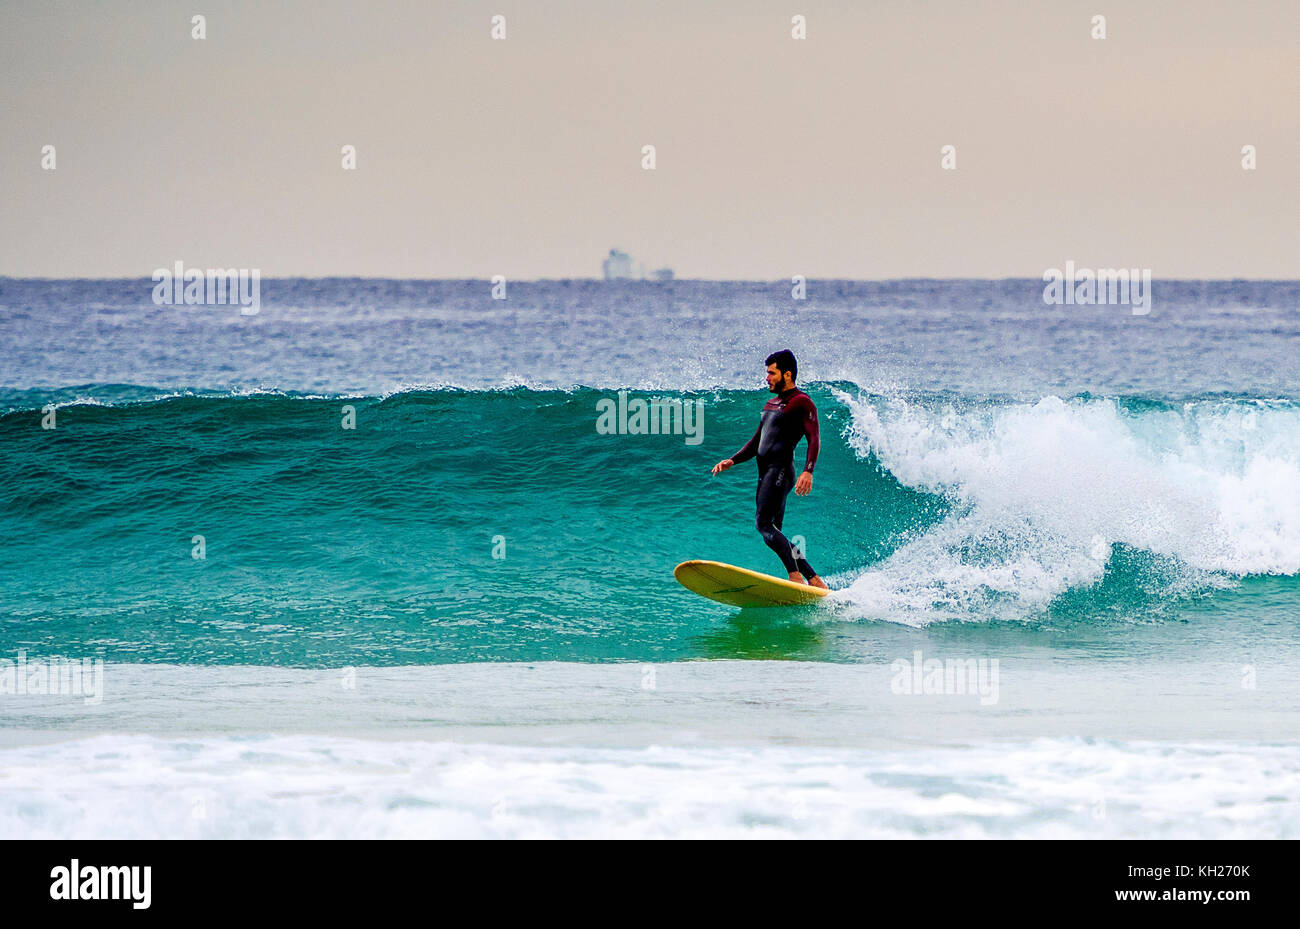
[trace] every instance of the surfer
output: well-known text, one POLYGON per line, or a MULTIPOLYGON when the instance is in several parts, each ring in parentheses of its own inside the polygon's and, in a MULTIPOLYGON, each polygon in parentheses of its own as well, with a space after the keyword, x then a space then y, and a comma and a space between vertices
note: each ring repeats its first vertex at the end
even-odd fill
POLYGON ((823 588, 828 588, 801 553, 797 553, 781 531, 786 499, 791 489, 801 496, 811 493, 813 479, 812 474, 819 450, 819 431, 816 408, 809 396, 795 386, 797 362, 792 352, 787 349, 772 353, 766 360, 768 389, 776 395, 763 408, 760 423, 751 439, 739 452, 715 465, 711 471, 715 476, 736 464, 757 457, 759 476, 756 498, 757 510, 756 525, 766 544, 781 558, 791 581, 823 588), (793 460, 796 444, 806 436, 807 451, 804 469, 796 483, 793 460))

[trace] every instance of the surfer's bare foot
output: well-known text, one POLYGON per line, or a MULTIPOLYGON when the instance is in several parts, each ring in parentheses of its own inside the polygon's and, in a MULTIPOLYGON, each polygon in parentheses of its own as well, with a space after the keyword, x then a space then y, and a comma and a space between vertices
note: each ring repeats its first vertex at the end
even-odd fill
POLYGON ((789 573, 789 580, 793 583, 802 584, 806 583, 801 573, 796 571, 789 573))
POLYGON ((827 584, 818 576, 814 576, 807 580, 807 585, 823 589, 829 589, 827 584))

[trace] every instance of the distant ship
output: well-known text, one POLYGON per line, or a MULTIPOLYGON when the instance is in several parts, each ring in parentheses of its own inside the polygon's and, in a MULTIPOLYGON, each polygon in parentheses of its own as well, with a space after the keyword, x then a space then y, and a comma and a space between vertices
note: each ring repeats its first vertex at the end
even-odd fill
POLYGON ((644 280, 649 279, 660 282, 673 281, 674 274, 671 268, 662 268, 652 271, 647 278, 644 264, 638 262, 634 264, 632 257, 627 253, 616 248, 611 248, 608 256, 603 262, 603 272, 605 281, 622 280, 644 280))
POLYGON ((621 279, 632 279, 632 260, 630 255, 616 248, 611 248, 608 256, 603 263, 604 277, 606 281, 621 279))

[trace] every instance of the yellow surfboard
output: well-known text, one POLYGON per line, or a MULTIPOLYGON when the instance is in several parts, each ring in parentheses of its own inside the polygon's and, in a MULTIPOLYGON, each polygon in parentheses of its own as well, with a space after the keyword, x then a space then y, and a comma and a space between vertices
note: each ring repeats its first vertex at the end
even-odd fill
POLYGON ((716 561, 690 560, 678 564, 674 570, 674 577, 688 590, 712 600, 740 607, 765 607, 797 605, 813 602, 825 596, 829 591, 716 561))

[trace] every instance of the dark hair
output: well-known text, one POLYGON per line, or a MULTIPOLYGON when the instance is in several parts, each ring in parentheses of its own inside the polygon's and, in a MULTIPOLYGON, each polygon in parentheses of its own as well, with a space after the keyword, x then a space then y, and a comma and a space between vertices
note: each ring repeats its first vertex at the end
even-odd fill
POLYGON ((793 353, 788 349, 783 349, 768 356, 764 365, 776 364, 779 372, 789 372, 791 377, 791 382, 797 379, 797 362, 793 353))

